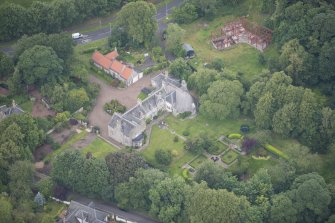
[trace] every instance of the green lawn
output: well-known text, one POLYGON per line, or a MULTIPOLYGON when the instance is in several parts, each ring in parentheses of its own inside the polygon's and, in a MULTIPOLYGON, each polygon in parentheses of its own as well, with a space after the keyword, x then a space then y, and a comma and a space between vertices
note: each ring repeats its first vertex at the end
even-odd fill
POLYGON ((80 140, 85 138, 89 132, 83 131, 70 137, 60 148, 49 154, 43 159, 45 160, 49 160, 53 157, 54 157, 58 154, 68 149, 76 142, 80 140))
POLYGON ((229 165, 230 164, 238 158, 239 154, 236 152, 232 150, 230 150, 227 152, 223 154, 225 155, 221 156, 221 160, 225 163, 229 165))
POLYGON ((160 167, 160 165, 156 162, 155 157, 155 152, 157 149, 161 149, 169 151, 173 154, 173 159, 169 167, 169 172, 172 176, 176 174, 181 175, 182 169, 181 170, 182 165, 192 159, 195 156, 184 149, 184 141, 180 139, 177 143, 173 141, 175 135, 171 134, 168 130, 158 128, 158 126, 154 124, 150 138, 150 143, 148 147, 144 149, 141 153, 148 162, 155 167, 160 167))
POLYGON ((83 45, 79 45, 75 46, 74 51, 74 57, 78 59, 81 62, 85 64, 85 66, 89 66, 86 68, 89 68, 90 64, 90 59, 95 49, 101 49, 107 47, 108 41, 107 43, 107 38, 106 38, 91 42, 83 45), (92 52, 89 52, 90 51, 92 52))
POLYGON ((218 58, 223 59, 226 68, 235 72, 239 72, 243 73, 248 80, 251 80, 262 72, 262 70, 266 68, 265 66, 259 63, 258 59, 261 52, 253 47, 246 44, 238 44, 228 49, 221 51, 214 49, 211 42, 211 33, 216 30, 222 26, 226 23, 237 18, 233 16, 224 16, 216 19, 209 23, 202 20, 198 20, 192 24, 183 26, 186 31, 184 42, 190 43, 195 50, 197 56, 203 62, 197 63, 200 67, 204 63, 210 63, 214 59, 218 58), (205 27, 205 22, 209 26, 205 27))
POLYGON ((211 154, 213 155, 218 155, 227 150, 228 147, 226 145, 219 141, 218 141, 216 142, 215 142, 218 148, 219 149, 211 154))
POLYGON ((91 152, 95 158, 105 158, 109 153, 113 153, 119 150, 112 145, 97 137, 97 138, 92 141, 89 145, 81 150, 82 155, 86 155, 86 153, 91 152))
POLYGON ((209 159, 207 157, 203 155, 199 155, 196 159, 191 162, 190 165, 191 166, 196 169, 197 168, 204 162, 209 159))
POLYGON ((169 126, 169 128, 175 130, 178 134, 182 135, 183 132, 187 130, 190 134, 187 138, 192 138, 200 135, 201 134, 207 134, 211 137, 217 139, 222 135, 227 135, 233 132, 240 132, 240 125, 246 124, 250 126, 250 131, 252 132, 254 128, 253 122, 249 119, 243 118, 235 120, 222 120, 224 121, 216 120, 210 120, 203 116, 199 114, 195 118, 191 119, 180 119, 173 116, 172 115, 167 117, 166 120, 169 126))

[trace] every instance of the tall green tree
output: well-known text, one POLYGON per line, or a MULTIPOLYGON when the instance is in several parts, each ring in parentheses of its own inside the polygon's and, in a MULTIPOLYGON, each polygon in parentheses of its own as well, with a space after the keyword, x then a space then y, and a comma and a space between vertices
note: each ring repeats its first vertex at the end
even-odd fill
POLYGON ((291 199, 285 194, 279 194, 272 197, 272 204, 270 214, 270 221, 274 223, 293 223, 297 222, 297 215, 298 213, 291 199))
POLYGON ((9 172, 10 181, 9 186, 10 190, 10 194, 16 201, 23 200, 27 200, 32 199, 33 194, 31 190, 31 188, 33 184, 33 167, 31 162, 27 161, 17 161, 10 167, 9 172))
POLYGON ((261 97, 257 103, 254 113, 255 120, 257 127, 265 129, 271 129, 272 125, 272 120, 275 110, 275 100, 270 92, 268 92, 261 97))
POLYGON ((156 17, 156 8, 152 3, 148 3, 143 1, 138 1, 136 2, 131 2, 122 7, 121 11, 118 14, 117 22, 119 27, 127 32, 128 37, 132 40, 135 45, 143 45, 148 48, 151 45, 158 27, 156 17))
POLYGON ((69 111, 73 112, 81 108, 82 107, 86 106, 89 101, 89 98, 84 88, 80 88, 78 89, 74 89, 69 91, 67 97, 68 95, 66 102, 66 107, 69 111))
POLYGON ((298 212, 298 222, 321 222, 327 217, 328 209, 331 199, 327 186, 324 180, 321 176, 316 173, 311 173, 303 175, 296 178, 289 192, 289 196, 292 200, 294 205, 298 212))
POLYGON ((63 60, 58 57, 53 49, 49 47, 41 46, 36 45, 36 46, 26 50, 19 58, 17 66, 20 76, 21 74, 23 84, 29 85, 34 84, 40 86, 47 82, 52 83, 57 83, 62 73, 63 69, 63 60))
POLYGON ((305 51, 304 47, 300 45, 299 40, 295 39, 286 43, 282 48, 282 52, 279 59, 282 67, 293 79, 296 83, 301 84, 308 79, 309 83, 314 83, 316 82, 316 78, 312 76, 308 75, 310 68, 309 68, 311 60, 310 59, 310 55, 305 51))
POLYGON ((14 65, 12 60, 7 55, 2 52, 0 52, 0 79, 5 78, 7 77, 14 72, 14 65))
POLYGON ((298 113, 298 109, 296 104, 290 103, 285 105, 282 108, 276 112, 273 117, 273 130, 274 132, 282 135, 287 137, 290 136, 297 136, 297 131, 298 113))
POLYGON ((5 197, 1 196, 0 199, 0 223, 11 223, 13 222, 12 215, 12 209, 13 209, 12 205, 9 200, 5 197))
POLYGON ((227 222, 248 222, 248 218, 250 207, 249 203, 244 196, 238 197, 233 193, 226 190, 218 189, 220 190, 208 189, 205 184, 197 184, 188 189, 186 195, 185 208, 191 223, 203 223, 210 222, 214 223, 227 222))
POLYGON ((26 30, 27 20, 27 10, 23 7, 19 5, 15 4, 5 4, 0 7, 0 17, 2 18, 0 21, 0 40, 5 41, 11 40, 13 38, 17 38, 24 34, 26 30))
POLYGON ((173 61, 170 65, 168 69, 169 73, 173 75, 175 77, 179 79, 187 81, 189 77, 192 73, 192 69, 191 68, 187 62, 187 61, 182 58, 177 58, 177 59, 173 61))
POLYGON ((204 162, 197 170, 194 178, 196 182, 201 183, 201 181, 205 181, 210 189, 225 189, 229 191, 233 191, 233 189, 238 187, 240 186, 238 181, 236 177, 231 174, 231 172, 226 172, 225 169, 218 165, 212 162, 204 162))
POLYGON ((185 187, 186 185, 183 179, 179 177, 173 178, 167 178, 159 182, 159 183, 149 190, 149 197, 152 203, 151 204, 150 212, 158 217, 161 221, 165 223, 172 222, 176 222, 181 219, 185 200, 185 187))
POLYGON ((243 87, 241 83, 236 80, 232 81, 228 80, 216 81, 208 88, 207 94, 201 95, 200 104, 200 112, 206 115, 210 118, 223 120, 227 118, 236 118, 239 116, 240 112, 241 97, 243 94, 243 87))
POLYGON ((166 44, 167 50, 176 56, 184 56, 182 45, 183 43, 183 38, 185 34, 185 30, 181 28, 178 24, 170 23, 166 31, 167 35, 166 44))
POLYGON ((219 78, 219 75, 217 71, 209 69, 199 69, 198 71, 192 74, 189 78, 188 82, 188 86, 192 89, 196 90, 197 94, 201 96, 201 95, 205 94, 212 83, 219 78))
POLYGON ((112 153, 106 156, 105 158, 110 174, 110 181, 113 186, 115 186, 120 183, 126 182, 128 181, 130 177, 134 176, 136 171, 141 168, 145 168, 147 165, 145 161, 142 157, 135 153, 117 152, 116 153, 112 153))
POLYGON ((115 197, 118 202, 118 205, 123 208, 130 208, 139 209, 147 211, 149 210, 151 205, 151 201, 149 198, 149 192, 151 188, 152 188, 167 177, 166 174, 156 169, 140 169, 136 171, 136 172, 134 177, 129 177, 129 182, 118 184, 115 190, 115 197))
POLYGON ((197 19, 198 18, 198 14, 197 9, 194 5, 194 4, 187 2, 185 2, 182 6, 173 8, 172 15, 174 21, 180 24, 189 23, 190 23, 197 19))

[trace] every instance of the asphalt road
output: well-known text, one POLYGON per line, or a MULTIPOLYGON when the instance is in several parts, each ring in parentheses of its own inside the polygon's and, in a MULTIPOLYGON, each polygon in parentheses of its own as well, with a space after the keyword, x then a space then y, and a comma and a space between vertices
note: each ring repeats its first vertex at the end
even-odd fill
MULTIPOLYGON (((157 14, 156 16, 158 24, 158 33, 160 33, 165 29, 167 28, 167 25, 163 22, 166 16, 167 16, 172 13, 171 12, 173 7, 177 7, 181 5, 183 1, 184 0, 175 0, 162 7, 157 10, 157 14)), ((83 32, 84 38, 77 40, 78 45, 79 44, 86 44, 90 42, 105 38, 109 36, 110 34, 110 29, 111 28, 107 27, 95 31, 84 33, 83 32)), ((14 51, 13 46, 9 47, 6 47, 1 49, 1 50, 9 55, 13 55, 14 51)), ((116 18, 114 17, 104 21, 104 23, 108 23, 114 20, 116 18)))

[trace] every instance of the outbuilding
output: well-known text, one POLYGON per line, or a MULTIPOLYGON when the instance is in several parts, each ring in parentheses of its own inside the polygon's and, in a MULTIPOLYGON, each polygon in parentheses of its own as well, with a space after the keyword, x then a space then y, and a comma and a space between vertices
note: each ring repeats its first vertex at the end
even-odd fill
POLYGON ((186 57, 189 58, 193 58, 195 56, 195 52, 191 45, 186 43, 183 44, 183 49, 184 49, 186 53, 186 57))

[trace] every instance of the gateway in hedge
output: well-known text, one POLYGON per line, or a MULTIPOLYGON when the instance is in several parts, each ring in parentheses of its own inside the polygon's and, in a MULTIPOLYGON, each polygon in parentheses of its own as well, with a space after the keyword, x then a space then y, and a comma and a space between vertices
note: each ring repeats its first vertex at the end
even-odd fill
POLYGON ((191 112, 194 116, 196 113, 196 108, 191 95, 190 95, 185 81, 180 82, 180 81, 173 79, 163 74, 159 74, 151 80, 152 86, 157 89, 148 95, 148 97, 122 115, 118 113, 114 113, 111 120, 108 125, 108 133, 110 137, 126 146, 138 147, 142 146, 144 137, 143 133, 146 128, 146 119, 152 119, 157 115, 159 111, 165 111, 170 112, 175 115, 186 112, 191 112))

